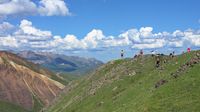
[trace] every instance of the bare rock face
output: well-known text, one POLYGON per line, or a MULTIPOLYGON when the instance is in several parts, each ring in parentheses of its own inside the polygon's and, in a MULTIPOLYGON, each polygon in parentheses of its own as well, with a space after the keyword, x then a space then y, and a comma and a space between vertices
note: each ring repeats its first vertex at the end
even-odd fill
POLYGON ((42 104, 47 105, 63 90, 65 86, 58 82, 50 78, 50 74, 44 70, 37 70, 35 65, 29 62, 27 62, 23 59, 18 57, 13 54, 5 52, 0 52, 0 100, 2 100, 19 105, 29 110, 33 109, 35 103, 34 101, 36 100, 42 104))

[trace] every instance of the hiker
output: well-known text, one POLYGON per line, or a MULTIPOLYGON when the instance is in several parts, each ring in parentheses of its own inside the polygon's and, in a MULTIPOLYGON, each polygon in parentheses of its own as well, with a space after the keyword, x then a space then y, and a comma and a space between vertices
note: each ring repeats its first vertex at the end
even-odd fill
POLYGON ((190 53, 191 49, 189 48, 187 48, 187 52, 190 53))
POLYGON ((156 55, 154 54, 156 54, 154 50, 151 51, 152 57, 156 55))
POLYGON ((134 55, 134 59, 138 57, 137 55, 138 54, 134 55))
POLYGON ((156 58, 156 67, 157 69, 160 65, 160 60, 158 55, 156 58))
POLYGON ((175 51, 173 51, 172 56, 173 58, 175 55, 175 51))
POLYGON ((175 55, 175 52, 174 51, 168 55, 171 57, 172 59, 175 55))
POLYGON ((143 56, 143 50, 140 50, 140 56, 143 56))
POLYGON ((172 53, 170 53, 169 56, 172 57, 172 53))
POLYGON ((121 50, 121 58, 125 57, 124 56, 124 50, 121 50))

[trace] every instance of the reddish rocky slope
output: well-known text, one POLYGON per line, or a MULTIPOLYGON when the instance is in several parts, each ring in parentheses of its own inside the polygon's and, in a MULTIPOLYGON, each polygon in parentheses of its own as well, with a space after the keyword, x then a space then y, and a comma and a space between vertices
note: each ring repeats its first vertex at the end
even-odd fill
POLYGON ((25 109, 32 110, 36 101, 42 103, 40 104, 48 105, 62 90, 65 86, 62 84, 52 79, 51 78, 52 74, 46 70, 42 69, 41 69, 35 65, 13 54, 6 52, 0 52, 0 100, 6 101, 12 103, 19 105, 25 108, 25 109))

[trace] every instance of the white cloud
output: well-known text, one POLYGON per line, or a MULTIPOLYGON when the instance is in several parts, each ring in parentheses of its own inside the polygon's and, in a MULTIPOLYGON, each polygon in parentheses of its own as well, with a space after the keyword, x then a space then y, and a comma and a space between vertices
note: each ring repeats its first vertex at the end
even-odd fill
POLYGON ((188 34, 184 39, 191 43, 193 46, 197 46, 200 47, 200 35, 195 35, 197 34, 191 35, 193 34, 188 34))
POLYGON ((79 40, 78 40, 76 36, 72 35, 67 35, 64 39, 64 41, 67 45, 69 49, 78 49, 76 48, 81 49, 86 49, 87 45, 86 47, 86 44, 79 40))
POLYGON ((103 47, 114 47, 121 46, 125 46, 129 45, 130 41, 126 38, 119 38, 111 37, 103 41, 103 47))
POLYGON ((184 45, 184 41, 182 40, 178 40, 174 41, 169 41, 168 45, 174 47, 182 47, 184 45))
POLYGON ((21 50, 23 49, 27 50, 54 51, 59 51, 61 52, 69 50, 75 51, 78 50, 87 50, 103 48, 105 49, 111 47, 127 47, 135 49, 153 49, 165 47, 163 48, 186 47, 200 47, 200 30, 194 30, 190 29, 183 31, 177 30, 171 33, 167 32, 163 32, 153 33, 153 28, 149 27, 143 27, 139 29, 132 29, 128 30, 123 33, 116 36, 108 36, 104 35, 103 31, 98 29, 94 29, 91 31, 84 37, 80 39, 74 35, 66 35, 65 37, 57 36, 52 35, 51 31, 45 31, 37 28, 33 26, 32 22, 26 20, 22 20, 19 26, 15 26, 7 22, 0 24, 0 29, 4 30, 0 36, 0 48, 16 48, 21 50), (14 29, 12 28, 17 29, 10 32, 10 29, 14 29))
POLYGON ((86 49, 87 46, 82 41, 78 40, 76 36, 72 35, 67 35, 65 36, 67 37, 63 38, 59 36, 54 36, 52 41, 49 42, 49 46, 54 47, 61 48, 59 49, 66 50, 81 49, 86 49))
POLYGON ((179 30, 175 30, 177 31, 174 31, 172 35, 175 37, 183 37, 184 35, 184 33, 179 30))
POLYGON ((16 39, 16 38, 9 36, 5 36, 7 37, 0 37, 0 46, 3 47, 9 47, 14 48, 18 47, 18 43, 16 39))
POLYGON ((156 40, 151 40, 151 42, 148 42, 136 44, 133 45, 132 48, 143 49, 147 49, 160 48, 165 46, 166 42, 164 39, 154 39, 156 40))
POLYGON ((142 27, 141 29, 140 27, 140 32, 141 36, 147 38, 145 37, 150 37, 154 34, 152 34, 153 28, 151 27, 142 27))
POLYGON ((15 27, 11 24, 7 22, 2 22, 4 23, 0 24, 0 35, 4 35, 8 34, 12 32, 12 29, 13 31, 15 27))
POLYGON ((48 16, 59 15, 70 15, 69 10, 66 6, 66 2, 65 4, 64 0, 41 0, 40 3, 39 9, 39 13, 44 16, 48 16))
MULTIPOLYGON (((136 42, 140 42, 141 41, 140 38, 140 34, 137 29, 131 29, 119 35, 119 37, 123 38, 128 39, 131 41, 136 42)), ((128 44, 130 43, 128 42, 127 42, 128 44)))
POLYGON ((102 31, 100 30, 94 29, 86 35, 86 38, 85 36, 83 40, 82 40, 88 48, 96 48, 98 46, 100 39, 101 41, 104 37, 105 39, 105 37, 102 31))
POLYGON ((43 39, 45 39, 51 37, 52 35, 50 31, 42 31, 32 26, 32 22, 31 22, 27 20, 22 20, 20 26, 19 25, 20 29, 16 32, 14 33, 17 35, 28 35, 32 37, 43 37, 43 39))
POLYGON ((4 16, 10 15, 23 14, 23 15, 36 13, 37 12, 37 8, 36 4, 29 0, 9 0, 2 2, 0 5, 0 15, 6 15, 4 16))
POLYGON ((66 15, 70 15, 69 9, 68 8, 64 0, 46 0, 36 1, 34 2, 30 0, 4 0, 0 2, 0 15, 1 17, 15 15, 36 15, 49 16, 60 15, 64 16, 66 15), (38 2, 40 3, 35 3, 38 2))

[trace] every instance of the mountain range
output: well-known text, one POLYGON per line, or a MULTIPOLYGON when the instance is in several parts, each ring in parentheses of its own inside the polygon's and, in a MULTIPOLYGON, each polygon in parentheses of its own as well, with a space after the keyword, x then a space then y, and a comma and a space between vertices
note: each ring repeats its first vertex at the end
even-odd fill
POLYGON ((42 66, 51 70, 56 73, 61 74, 81 75, 83 75, 89 73, 97 68, 102 65, 103 65, 103 62, 100 61, 93 58, 86 58, 75 56, 68 56, 60 54, 57 54, 45 52, 37 52, 27 51, 24 51, 17 53, 17 55, 26 59, 29 61, 42 66))

